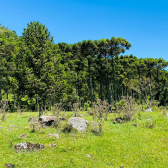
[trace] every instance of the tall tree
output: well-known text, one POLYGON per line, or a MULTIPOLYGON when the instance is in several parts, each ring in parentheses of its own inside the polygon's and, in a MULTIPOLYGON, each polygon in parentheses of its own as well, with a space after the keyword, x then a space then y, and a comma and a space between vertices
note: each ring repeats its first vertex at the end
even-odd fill
POLYGON ((131 45, 127 40, 120 37, 121 38, 117 38, 113 37, 109 40, 108 38, 107 41, 108 41, 110 50, 109 51, 109 55, 111 56, 112 64, 111 62, 112 66, 113 78, 114 96, 115 103, 116 105, 117 99, 116 85, 115 72, 115 66, 114 59, 116 56, 117 58, 120 53, 124 53, 127 48, 128 50, 131 46, 131 45))
POLYGON ((39 116, 43 115, 42 114, 43 109, 42 104, 43 106, 43 99, 44 101, 46 95, 47 85, 48 81, 46 77, 47 71, 47 69, 50 69, 51 63, 51 45, 53 41, 53 38, 47 28, 39 22, 29 22, 27 28, 24 28, 23 36, 22 37, 23 41, 27 46, 28 50, 27 51, 26 58, 28 65, 29 69, 30 67, 34 75, 32 79, 32 85, 31 87, 35 89, 37 96, 38 94, 39 110, 39 116))
POLYGON ((89 79, 90 88, 91 104, 93 103, 93 87, 92 76, 92 72, 94 68, 93 67, 93 62, 97 51, 97 47, 95 43, 93 41, 89 40, 88 41, 84 40, 82 43, 81 48, 81 53, 86 59, 87 57, 88 63, 89 79))

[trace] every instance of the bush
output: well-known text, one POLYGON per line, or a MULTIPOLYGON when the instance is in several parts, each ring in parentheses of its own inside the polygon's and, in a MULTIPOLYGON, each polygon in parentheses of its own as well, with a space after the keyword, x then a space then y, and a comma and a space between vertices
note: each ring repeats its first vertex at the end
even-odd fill
POLYGON ((140 109, 136 102, 135 103, 135 98, 134 100, 131 96, 127 98, 123 96, 121 100, 120 101, 116 103, 117 108, 117 112, 119 117, 120 118, 125 121, 129 121, 132 120, 136 112, 138 112, 140 109))

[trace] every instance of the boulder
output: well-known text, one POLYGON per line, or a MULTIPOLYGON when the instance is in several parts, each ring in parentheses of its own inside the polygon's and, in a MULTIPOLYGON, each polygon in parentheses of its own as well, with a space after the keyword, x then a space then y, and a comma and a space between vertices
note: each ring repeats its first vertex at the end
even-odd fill
POLYGON ((39 116, 39 120, 43 125, 47 126, 51 126, 54 122, 54 121, 59 118, 52 116, 41 116, 40 118, 39 116))
POLYGON ((86 120, 82 118, 78 117, 73 117, 68 120, 68 124, 71 128, 75 129, 80 132, 84 132, 87 128, 89 122, 86 120))
POLYGON ((44 147, 45 146, 39 143, 35 144, 28 142, 24 143, 19 143, 14 146, 15 149, 18 150, 29 150, 38 149, 36 150, 40 149, 43 149, 44 147))

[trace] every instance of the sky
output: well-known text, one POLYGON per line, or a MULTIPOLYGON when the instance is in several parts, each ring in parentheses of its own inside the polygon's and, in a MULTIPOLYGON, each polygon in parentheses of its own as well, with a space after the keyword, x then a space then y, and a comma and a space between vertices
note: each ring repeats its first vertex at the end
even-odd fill
POLYGON ((168 0, 119 0, 121 1, 113 0, 42 0, 30 0, 26 1, 22 0, 0 0, 0 21, 1 25, 7 27, 12 30, 16 31, 17 35, 22 36, 23 28, 27 28, 27 23, 31 21, 38 21, 46 26, 54 38, 54 43, 65 42, 69 44, 80 42, 84 40, 99 40, 103 38, 121 37, 129 41, 133 46, 129 49, 122 55, 128 55, 132 54, 140 58, 162 58, 168 62, 168 56, 167 52, 168 46, 168 9, 167 11, 168 4, 168 0))

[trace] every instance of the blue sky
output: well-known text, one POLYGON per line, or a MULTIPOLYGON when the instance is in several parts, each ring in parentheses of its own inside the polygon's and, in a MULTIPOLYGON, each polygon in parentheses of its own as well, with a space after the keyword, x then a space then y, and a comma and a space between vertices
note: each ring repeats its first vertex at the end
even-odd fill
POLYGON ((168 61, 168 53, 167 55, 168 43, 167 41, 168 37, 168 1, 164 0, 122 0, 118 1, 108 0, 50 0, 46 1, 42 0, 31 0, 27 1, 15 0, 0 0, 0 23, 4 26, 16 31, 19 36, 22 35, 23 29, 27 27, 27 23, 31 21, 39 21, 47 27, 54 39, 54 43, 65 42, 71 44, 90 39, 93 40, 99 40, 102 38, 121 37, 128 40, 133 46, 124 54, 132 54, 140 58, 152 57, 153 58, 162 58, 168 61))

